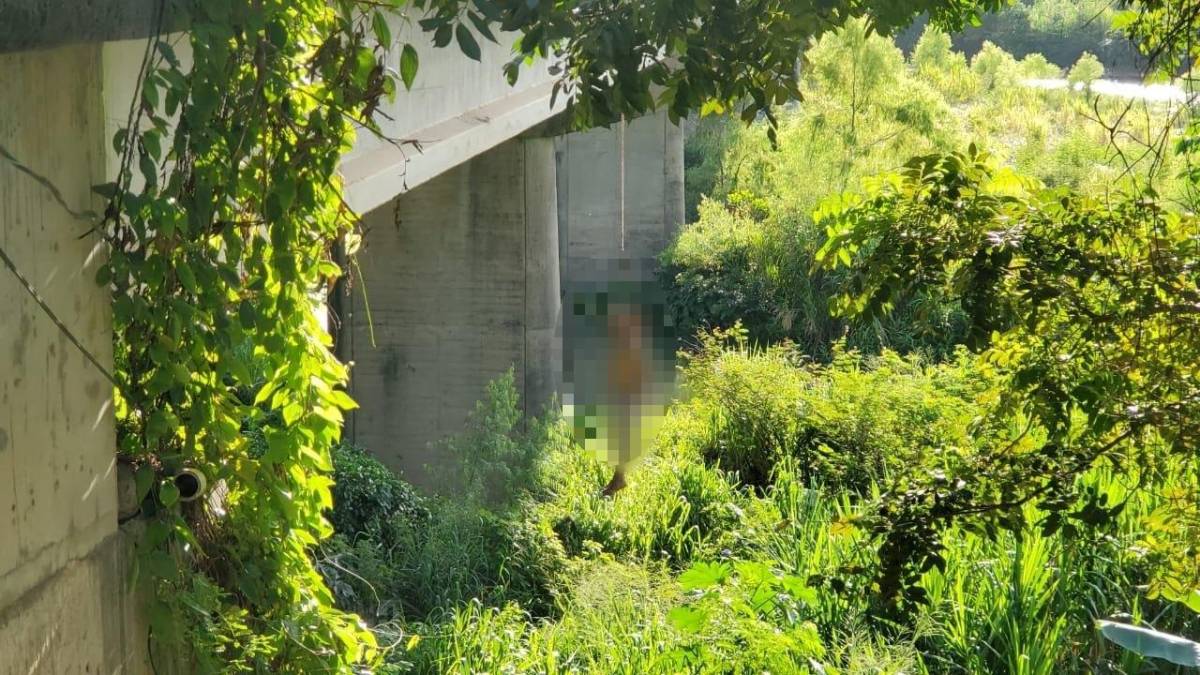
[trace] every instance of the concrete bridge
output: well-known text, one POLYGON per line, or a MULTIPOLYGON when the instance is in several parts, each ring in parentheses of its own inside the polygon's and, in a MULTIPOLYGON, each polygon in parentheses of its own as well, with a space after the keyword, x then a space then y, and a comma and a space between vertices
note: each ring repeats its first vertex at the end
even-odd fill
MULTIPOLYGON (((513 366, 527 407, 532 410, 550 400, 561 384, 562 290, 588 261, 651 257, 682 220, 682 133, 660 115, 631 121, 626 128, 562 134, 561 107, 551 107, 551 75, 530 70, 511 88, 500 74, 510 46, 486 44, 479 64, 449 50, 423 49, 417 84, 388 110, 385 134, 421 142, 418 153, 364 135, 342 162, 348 202, 363 214, 362 278, 329 300, 338 355, 353 364, 351 389, 362 406, 349 421, 347 434, 418 481, 432 441, 458 429, 486 382, 513 366), (618 246, 618 222, 624 222, 624 246, 618 246)), ((118 526, 118 487, 111 387, 6 267, 0 269, 0 675, 38 673, 147 673, 146 627, 126 584, 135 525, 118 526)), ((140 60, 159 3, 151 0, 0 0, 0 246, 63 324, 107 369, 112 367, 112 330, 108 293, 94 283, 96 243, 77 214, 99 207, 89 186, 113 180, 117 163, 108 140, 125 119, 140 60)), ((398 30, 400 40, 429 45, 429 39, 398 30)))

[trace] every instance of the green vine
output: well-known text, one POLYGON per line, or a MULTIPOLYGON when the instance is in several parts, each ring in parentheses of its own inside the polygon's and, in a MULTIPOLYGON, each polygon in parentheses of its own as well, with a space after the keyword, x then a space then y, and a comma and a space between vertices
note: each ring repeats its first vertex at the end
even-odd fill
POLYGON ((338 611, 306 551, 331 531, 322 514, 331 504, 330 449, 340 436, 343 412, 355 404, 342 390, 347 369, 334 358, 317 313, 321 294, 342 272, 332 257, 333 244, 355 228, 355 215, 343 204, 336 167, 353 140, 355 123, 371 128, 371 113, 397 86, 380 65, 390 39, 379 11, 359 11, 358 3, 317 0, 204 1, 191 4, 188 19, 191 63, 185 66, 167 39, 153 40, 131 124, 112 140, 125 160, 116 183, 96 188, 111 200, 101 232, 109 244, 109 259, 98 280, 112 288, 120 451, 136 465, 137 492, 149 521, 138 557, 139 576, 154 588, 149 617, 157 654, 186 652, 187 668, 203 671, 327 672, 374 660, 375 640, 356 616, 338 611), (183 504, 173 475, 186 466, 197 468, 217 487, 196 502, 183 504), (266 443, 252 444, 245 430, 257 429, 266 443))

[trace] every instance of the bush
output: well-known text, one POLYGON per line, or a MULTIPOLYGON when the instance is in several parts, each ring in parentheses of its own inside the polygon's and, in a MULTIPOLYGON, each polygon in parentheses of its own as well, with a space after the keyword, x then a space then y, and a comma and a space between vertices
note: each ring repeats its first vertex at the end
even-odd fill
POLYGON ((523 495, 540 489, 539 465, 544 456, 555 447, 568 442, 558 419, 524 420, 514 381, 514 371, 510 368, 506 373, 488 384, 485 398, 478 402, 469 417, 464 431, 443 443, 444 455, 450 460, 437 469, 441 495, 498 512, 512 508, 523 495))
POLYGON ((980 50, 971 61, 971 68, 980 79, 982 85, 985 90, 1004 89, 1011 89, 1020 85, 1021 74, 1016 59, 1009 53, 990 42, 985 42, 980 50))
POLYGON ((945 469, 973 452, 973 422, 982 413, 975 400, 986 391, 987 381, 973 373, 973 362, 964 354, 954 363, 929 367, 917 356, 903 358, 889 351, 870 358, 838 350, 828 367, 805 363, 787 346, 752 349, 741 333, 715 333, 705 338, 701 350, 688 357, 683 371, 691 398, 684 410, 707 423, 695 425, 706 437, 686 440, 706 457, 752 485, 766 486, 780 461, 795 457, 807 479, 834 488, 862 492, 873 484, 892 484, 907 471, 945 469))
POLYGON ((744 499, 720 471, 696 461, 695 457, 673 452, 656 454, 646 458, 630 475, 628 487, 610 500, 599 496, 604 480, 600 463, 581 451, 576 451, 573 457, 563 457, 562 479, 554 497, 541 508, 539 519, 554 531, 569 557, 594 557, 607 554, 629 561, 655 561, 678 567, 687 565, 698 557, 710 555, 721 547, 720 537, 734 525, 744 499))
POLYGON ((388 539, 389 531, 397 521, 415 524, 422 522, 429 516, 426 500, 409 484, 402 480, 362 448, 343 442, 332 451, 334 485, 332 489, 334 505, 330 513, 330 520, 336 532, 352 540, 360 535, 388 539))
POLYGON ((487 396, 477 406, 465 432, 447 442, 454 469, 446 468, 442 484, 451 484, 441 495, 425 499, 361 449, 343 445, 335 454, 334 523, 338 535, 323 546, 318 563, 342 605, 376 621, 404 617, 425 617, 475 598, 491 603, 516 602, 539 617, 552 614, 565 565, 563 550, 551 530, 524 516, 539 490, 540 463, 558 450, 566 435, 557 419, 522 428, 512 370, 488 385, 487 396))
POLYGON ((779 323, 773 298, 775 292, 761 268, 767 262, 764 247, 765 228, 762 223, 714 201, 705 201, 700 207, 700 221, 684 228, 677 238, 663 254, 660 275, 667 289, 667 303, 680 335, 693 336, 708 328, 730 326, 739 320, 747 326, 757 340, 774 341, 786 335, 779 323))
POLYGON ((1090 90, 1093 83, 1103 77, 1105 70, 1101 62, 1092 54, 1085 51, 1071 68, 1068 74, 1068 83, 1073 87, 1079 87, 1086 91, 1090 90))

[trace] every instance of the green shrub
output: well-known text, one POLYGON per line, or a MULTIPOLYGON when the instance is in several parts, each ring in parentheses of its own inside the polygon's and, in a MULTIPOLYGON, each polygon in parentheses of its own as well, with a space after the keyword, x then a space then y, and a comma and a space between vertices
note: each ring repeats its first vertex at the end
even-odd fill
POLYGON ((515 604, 493 607, 475 601, 461 606, 440 621, 406 626, 407 630, 421 638, 412 652, 399 656, 410 663, 411 672, 460 674, 489 673, 524 673, 554 675, 569 673, 658 674, 685 672, 675 651, 684 639, 666 618, 679 593, 669 579, 644 568, 604 561, 582 563, 576 577, 576 589, 568 611, 555 623, 540 623, 515 604))
POLYGON ((550 418, 542 421, 524 419, 514 380, 514 371, 510 368, 506 373, 488 384, 484 398, 479 401, 469 417, 464 431, 447 440, 443 445, 446 462, 435 469, 438 479, 439 493, 456 500, 471 503, 493 511, 501 511, 514 507, 522 496, 540 489, 540 462, 554 447, 569 442, 558 419, 550 418))
POLYGON ((343 442, 332 450, 334 485, 332 489, 334 506, 330 513, 330 520, 336 533, 351 539, 363 534, 374 537, 388 538, 387 532, 394 521, 418 523, 427 519, 429 514, 425 498, 421 497, 411 485, 405 482, 362 448, 343 442))
POLYGON ((477 405, 464 433, 446 442, 452 462, 443 468, 443 494, 425 499, 361 449, 345 445, 335 453, 334 523, 338 536, 323 546, 317 562, 341 604, 375 621, 404 617, 425 617, 475 598, 494 604, 513 601, 538 616, 552 615, 566 560, 553 531, 524 516, 541 489, 539 481, 542 460, 559 452, 566 437, 559 420, 529 423, 524 429, 511 370, 488 385, 486 398, 477 405))
POLYGON ((683 441, 709 459, 752 485, 766 486, 776 466, 786 458, 796 458, 809 479, 836 488, 863 491, 872 483, 891 484, 908 470, 946 469, 974 451, 974 421, 982 412, 974 400, 986 391, 987 382, 973 373, 973 363, 965 354, 952 364, 928 366, 917 356, 901 357, 890 351, 870 358, 838 350, 828 367, 802 362, 790 347, 751 348, 741 332, 706 335, 697 353, 687 356, 683 372, 690 399, 684 410, 706 423, 690 425, 704 436, 683 441))
POLYGON ((1099 59, 1089 52, 1084 52, 1070 70, 1067 79, 1069 84, 1080 87, 1086 91, 1090 90, 1093 83, 1103 77, 1105 70, 1099 59))
POLYGON ((774 291, 762 269, 766 261, 763 238, 767 235, 762 223, 714 201, 705 201, 700 207, 700 221, 684 228, 662 257, 661 276, 667 289, 667 302, 680 335, 693 336, 708 328, 730 326, 739 321, 748 326, 758 340, 775 341, 787 334, 780 326, 773 299, 774 291))
POLYGON ((984 42, 982 48, 971 61, 971 68, 980 79, 982 85, 985 90, 1004 89, 1010 89, 1020 86, 1021 73, 1016 60, 1011 54, 991 42, 984 42))
POLYGON ((731 484, 722 472, 681 453, 661 453, 648 456, 630 473, 628 487, 610 500, 599 496, 605 479, 598 462, 578 450, 575 458, 566 460, 572 472, 563 478, 554 497, 542 507, 540 518, 554 530, 569 556, 582 557, 610 554, 626 560, 646 561, 653 560, 678 567, 688 564, 699 556, 708 555, 719 549, 722 536, 735 522, 745 498, 731 484))

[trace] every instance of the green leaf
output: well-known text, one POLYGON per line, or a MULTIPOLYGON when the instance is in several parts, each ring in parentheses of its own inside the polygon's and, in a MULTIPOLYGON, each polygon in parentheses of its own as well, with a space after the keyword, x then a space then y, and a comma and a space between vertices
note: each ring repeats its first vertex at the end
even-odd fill
POLYGON ((687 634, 695 634, 702 628, 707 621, 708 617, 707 612, 696 608, 684 606, 674 608, 668 612, 668 619, 675 628, 680 631, 687 634))
POLYGON ((402 50, 400 61, 400 74, 406 90, 411 90, 419 67, 419 58, 416 49, 410 44, 405 44, 402 50))
POLYGON ((146 497, 149 493, 153 485, 156 475, 154 469, 147 463, 143 463, 138 468, 135 474, 135 491, 137 502, 140 504, 146 497))
POLYGON ((355 83, 360 87, 365 88, 369 82, 372 71, 376 68, 377 62, 374 54, 371 50, 364 47, 358 50, 355 56, 355 83))
POLYGON ((698 562, 680 575, 678 580, 681 586, 685 591, 689 590, 704 589, 718 584, 724 581, 730 575, 730 565, 723 563, 698 562))
POLYGON ((156 160, 160 159, 162 155, 161 140, 161 135, 155 131, 148 131, 142 135, 142 145, 146 150, 150 157, 156 160))
POLYGON ((194 295, 198 293, 198 286, 197 281, 191 268, 187 262, 181 260, 176 264, 175 269, 179 281, 188 292, 194 295))
POLYGON ((386 48, 390 47, 392 39, 391 30, 384 12, 376 10, 373 16, 372 28, 378 44, 386 48))
POLYGON ((477 61, 481 61, 481 50, 479 44, 466 26, 460 23, 455 30, 455 37, 462 52, 468 57, 477 61))
POLYGON ((468 12, 468 17, 479 33, 486 39, 494 43, 499 43, 490 28, 486 19, 479 15, 473 12, 468 12))
POLYGON ((287 29, 283 22, 279 21, 271 21, 266 25, 267 37, 271 44, 278 48, 282 48, 286 46, 288 42, 288 34, 287 29))
POLYGON ((179 68, 181 64, 172 46, 165 41, 159 40, 156 44, 156 48, 167 62, 170 65, 175 68, 179 68))
POLYGON ((113 182, 103 183, 104 184, 95 185, 91 188, 93 192, 108 200, 114 199, 119 189, 116 183, 113 182))
POLYGON ((148 188, 154 188, 157 184, 157 165, 149 155, 141 152, 139 160, 139 169, 148 188))
POLYGON ((449 44, 452 38, 453 30, 450 24, 443 24, 437 27, 434 33, 433 42, 436 47, 441 48, 449 44))
POLYGON ((143 104, 151 109, 157 108, 159 100, 156 83, 152 76, 147 76, 143 83, 141 97, 143 104))
POLYGON ((180 495, 179 490, 173 479, 164 481, 160 486, 159 493, 160 500, 165 507, 170 507, 178 502, 180 495))
POLYGON ((258 314, 257 310, 249 300, 243 300, 239 306, 238 312, 239 320, 244 330, 254 330, 258 323, 258 314))

